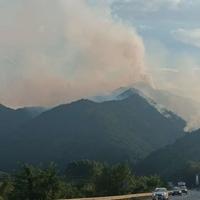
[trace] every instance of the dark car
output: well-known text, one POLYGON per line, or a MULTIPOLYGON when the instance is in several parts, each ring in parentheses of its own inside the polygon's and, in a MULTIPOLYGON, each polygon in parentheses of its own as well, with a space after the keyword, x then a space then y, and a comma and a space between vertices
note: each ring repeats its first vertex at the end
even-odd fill
POLYGON ((182 193, 187 194, 188 194, 188 190, 186 186, 181 186, 180 188, 182 192, 182 193))
POLYGON ((178 196, 182 195, 182 191, 180 187, 174 187, 172 191, 172 195, 175 196, 176 195, 180 195, 178 196))

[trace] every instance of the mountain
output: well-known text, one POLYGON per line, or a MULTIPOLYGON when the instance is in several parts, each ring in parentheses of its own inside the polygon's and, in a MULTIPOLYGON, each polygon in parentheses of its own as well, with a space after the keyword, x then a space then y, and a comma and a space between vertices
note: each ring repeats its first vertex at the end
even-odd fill
POLYGON ((137 93, 140 91, 135 90, 137 89, 126 87, 121 87, 111 92, 108 92, 97 96, 89 97, 89 100, 91 100, 95 102, 102 103, 100 102, 110 101, 123 99, 119 96, 123 93, 130 89, 131 90, 137 93))
POLYGON ((139 94, 148 100, 148 99, 152 100, 157 103, 154 105, 161 107, 159 108, 164 108, 171 111, 175 113, 182 118, 187 122, 187 126, 185 128, 186 131, 191 131, 200 128, 200 102, 197 102, 189 98, 184 97, 176 95, 168 91, 163 90, 155 88, 143 82, 139 82, 127 87, 122 87, 118 89, 117 89, 112 92, 94 97, 90 99, 97 102, 102 102, 106 101, 117 100, 125 98, 133 93, 137 93, 139 94), (124 96, 120 95, 123 93, 127 91, 130 91, 124 96))
POLYGON ((24 124, 33 118, 27 113, 22 110, 15 110, 7 107, 1 104, 0 107, 0 150, 3 154, 4 149, 9 148, 11 147, 7 146, 6 146, 12 137, 11 133, 21 126, 23 124, 24 124))
POLYGON ((184 135, 183 129, 186 123, 180 118, 169 111, 167 116, 162 113, 144 98, 138 94, 133 92, 133 94, 122 100, 108 101, 100 103, 96 103, 89 100, 81 100, 68 104, 59 106, 43 113, 31 120, 12 133, 12 137, 7 140, 2 151, 0 151, 0 169, 4 171, 16 167, 16 161, 36 163, 54 161, 63 166, 69 161, 83 159, 88 159, 111 162, 129 161, 134 163, 142 159, 151 152, 167 144, 173 143, 176 139, 184 135))
POLYGON ((152 87, 145 83, 141 82, 135 84, 132 86, 140 91, 146 96, 152 99, 158 104, 175 113, 184 119, 187 123, 186 131, 191 131, 200 128, 200 102, 198 102, 192 99, 174 94, 168 91, 155 88, 152 87))
POLYGON ((200 130, 199 130, 192 133, 188 134, 183 137, 179 139, 174 143, 156 151, 152 153, 148 156, 141 162, 137 165, 136 170, 137 168, 137 173, 141 175, 141 174, 145 175, 150 174, 158 174, 162 176, 169 180, 180 179, 180 178, 185 179, 191 179, 194 184, 195 175, 200 173, 200 145, 199 147, 200 141, 200 130))
POLYGON ((2 134, 6 134, 11 132, 27 122, 31 119, 37 116, 46 110, 45 108, 37 107, 28 107, 17 109, 16 110, 11 108, 9 108, 1 104, 0 105, 0 135, 2 134))
POLYGON ((31 117, 28 113, 24 112, 24 110, 15 110, 7 107, 3 105, 0 105, 0 134, 5 134, 12 131, 24 123, 28 121, 31 117))
POLYGON ((13 136, 12 134, 19 128, 35 117, 39 115, 44 109, 40 108, 36 109, 37 108, 32 109, 31 107, 31 110, 28 108, 15 109, 9 108, 1 104, 0 105, 0 150, 3 154, 4 153, 3 150, 7 148, 12 148, 9 146, 7 146, 10 140, 13 136))
POLYGON ((42 107, 23 107, 25 108, 20 108, 16 110, 19 111, 25 112, 33 118, 48 110, 50 108, 42 107))

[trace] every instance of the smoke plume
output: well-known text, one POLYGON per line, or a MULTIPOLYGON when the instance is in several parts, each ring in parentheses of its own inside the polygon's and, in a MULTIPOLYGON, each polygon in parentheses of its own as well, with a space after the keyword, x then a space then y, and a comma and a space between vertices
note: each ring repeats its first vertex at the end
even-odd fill
POLYGON ((3 0, 0 10, 0 22, 3 26, 0 38, 0 102, 13 106, 44 105, 55 105, 61 103, 70 101, 78 98, 90 96, 105 90, 110 90, 125 85, 129 85, 139 80, 143 80, 148 81, 144 61, 144 49, 143 42, 134 29, 112 18, 109 8, 104 5, 96 7, 90 4, 85 0, 25 0, 15 0, 13 3, 3 0))

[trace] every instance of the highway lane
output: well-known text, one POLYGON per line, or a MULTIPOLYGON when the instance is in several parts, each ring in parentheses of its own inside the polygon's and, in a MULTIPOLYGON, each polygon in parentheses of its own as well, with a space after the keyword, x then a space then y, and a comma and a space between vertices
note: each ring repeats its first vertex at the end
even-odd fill
MULTIPOLYGON (((182 196, 170 196, 169 200, 200 200, 200 191, 189 191, 187 195, 183 194, 182 196)), ((147 198, 149 199, 145 199, 147 200, 151 200, 151 198, 147 198)))
MULTIPOLYGON (((147 197, 144 196, 151 196, 151 193, 144 193, 142 194, 134 194, 128 195, 116 196, 100 197, 83 198, 71 199, 59 199, 62 200, 124 200, 131 199, 138 200, 136 199, 145 200, 150 200, 153 198, 147 197)), ((170 196, 169 200, 200 200, 200 191, 190 191, 189 190, 188 195, 176 196, 170 196)))
POLYGON ((170 200, 200 200, 200 192, 198 191, 189 191, 188 195, 177 196, 171 197, 170 196, 170 200))

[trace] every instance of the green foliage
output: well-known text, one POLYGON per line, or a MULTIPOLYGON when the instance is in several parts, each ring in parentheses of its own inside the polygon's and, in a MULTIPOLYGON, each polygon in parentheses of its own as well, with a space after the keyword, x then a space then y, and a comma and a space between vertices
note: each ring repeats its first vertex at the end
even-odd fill
POLYGON ((142 177, 138 177, 134 176, 130 168, 127 164, 120 164, 111 166, 109 165, 87 160, 84 160, 75 162, 69 164, 66 171, 67 180, 72 182, 72 184, 76 186, 80 191, 79 195, 83 195, 81 197, 96 196, 119 195, 124 194, 140 192, 149 191, 153 190, 156 186, 164 186, 164 184, 158 176, 142 177))
POLYGON ((3 199, 1 200, 6 200, 8 199, 8 195, 13 191, 13 186, 11 180, 8 178, 1 183, 0 184, 0 200, 3 199))
POLYGON ((119 164, 121 165, 111 166, 112 167, 106 166, 104 167, 101 174, 98 176, 97 177, 95 182, 96 192, 99 195, 116 195, 129 193, 131 191, 132 175, 130 169, 127 165, 125 165, 119 164))
POLYGON ((51 165, 45 169, 40 168, 38 167, 34 167, 30 165, 24 165, 20 171, 15 175, 14 180, 14 189, 11 195, 12 199, 19 200, 23 199, 30 200, 52 200, 60 197, 64 194, 65 190, 65 183, 59 179, 55 166, 52 163, 51 165))
POLYGON ((10 194, 10 193, 13 189, 12 182, 10 180, 9 174, 8 174, 4 172, 0 171, 0 200, 7 200, 8 194, 10 194))
POLYGON ((82 160, 78 161, 72 162, 68 164, 66 169, 65 172, 66 177, 68 181, 72 182, 85 183, 92 182, 94 178, 100 174, 102 170, 103 166, 103 164, 99 163, 100 162, 85 160, 82 160))
POLYGON ((62 196, 63 199, 64 197, 68 199, 72 198, 76 198, 83 197, 83 194, 81 190, 77 187, 70 183, 67 183, 66 181, 65 188, 65 192, 62 196))
POLYGON ((155 176, 145 177, 138 177, 134 176, 130 168, 127 164, 122 164, 112 165, 112 166, 94 161, 82 160, 68 164, 64 177, 58 176, 58 172, 54 164, 50 164, 47 168, 36 167, 31 165, 23 165, 19 171, 12 177, 12 181, 9 179, 0 184, 0 197, 4 200, 51 200, 55 199, 88 197, 97 196, 122 195, 132 193, 149 191, 158 186, 162 186, 162 182, 159 177, 155 176))
POLYGON ((86 197, 95 195, 95 187, 94 183, 96 179, 96 177, 100 175, 104 166, 102 163, 94 161, 86 160, 79 160, 81 161, 77 161, 69 163, 65 171, 66 181, 69 182, 79 190, 79 194, 78 196, 86 197))
POLYGON ((141 177, 137 177, 136 179, 136 183, 134 192, 138 193, 139 192, 145 192, 152 191, 157 187, 163 187, 167 185, 165 182, 163 182, 159 176, 143 176, 141 177))
POLYGON ((195 183, 196 174, 200 175, 200 161, 187 161, 189 162, 185 162, 183 166, 182 167, 182 168, 178 173, 174 173, 173 176, 173 180, 179 181, 182 180, 186 182, 189 186, 194 187, 196 186, 195 183))

